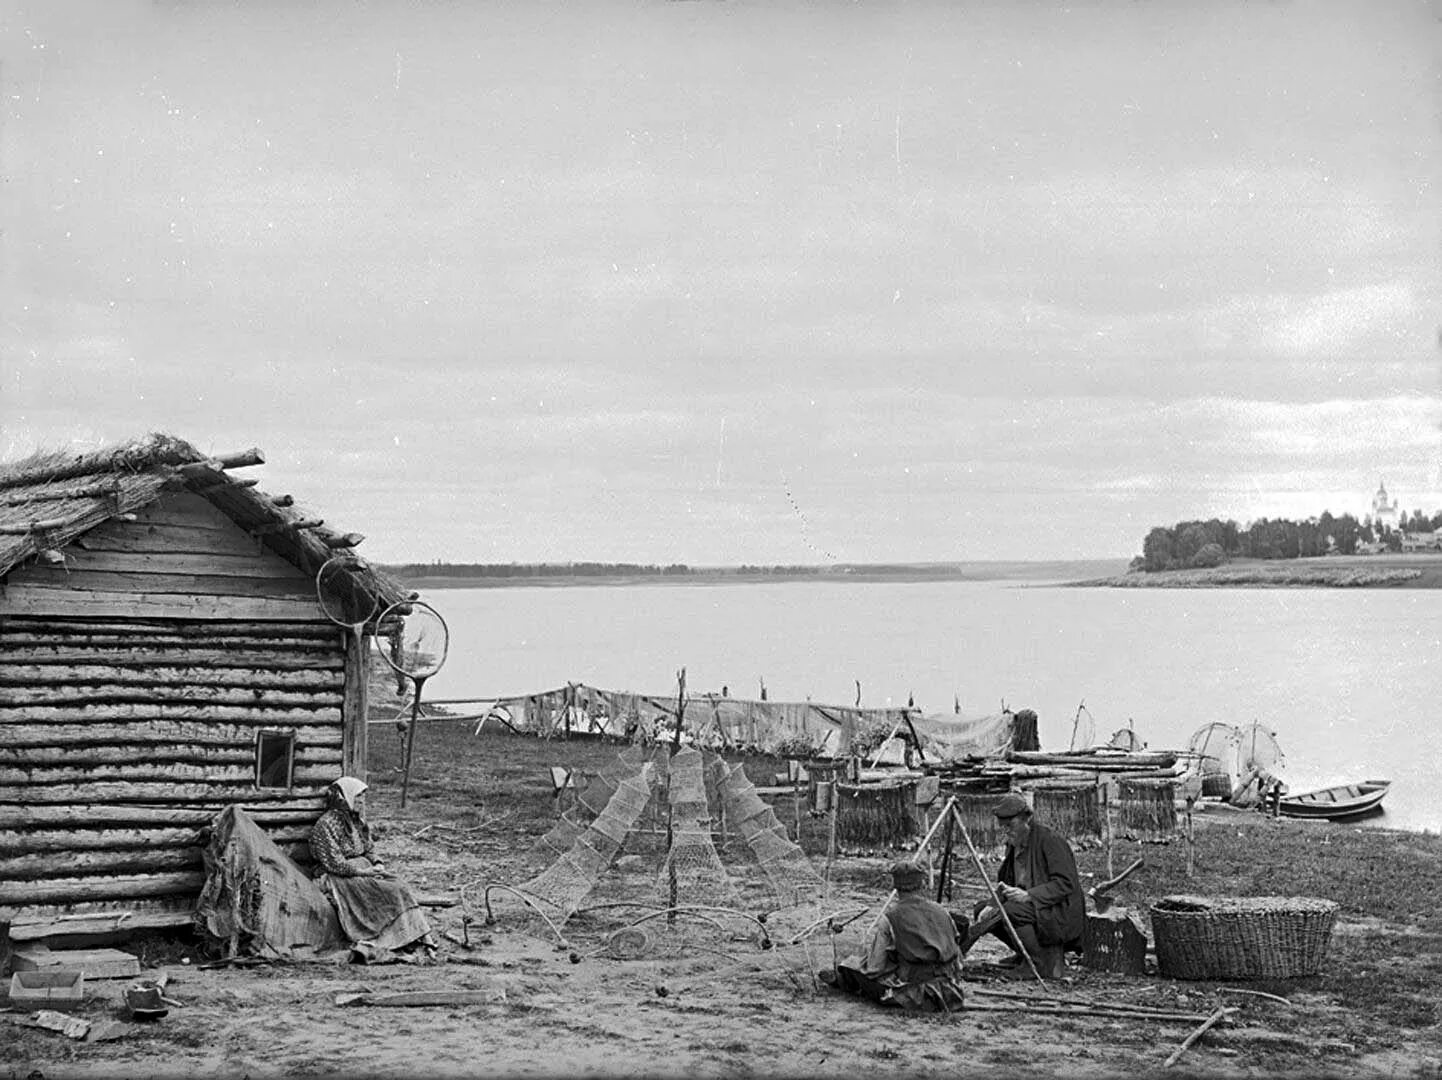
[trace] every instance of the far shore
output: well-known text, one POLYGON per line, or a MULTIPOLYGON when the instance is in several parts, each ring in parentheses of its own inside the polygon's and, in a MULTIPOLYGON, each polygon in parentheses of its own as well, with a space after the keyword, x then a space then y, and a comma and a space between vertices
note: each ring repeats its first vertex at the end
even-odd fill
POLYGON ((1070 582, 1075 587, 1144 588, 1218 588, 1237 587, 1260 588, 1442 588, 1442 553, 1359 556, 1330 556, 1314 558, 1279 560, 1234 560, 1220 567, 1151 572, 1132 572, 1120 575, 1070 582))

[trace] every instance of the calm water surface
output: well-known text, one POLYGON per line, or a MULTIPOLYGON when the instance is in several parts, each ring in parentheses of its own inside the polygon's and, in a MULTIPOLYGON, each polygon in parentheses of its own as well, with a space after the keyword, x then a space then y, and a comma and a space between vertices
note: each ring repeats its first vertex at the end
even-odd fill
POLYGON ((1139 590, 1058 588, 1002 582, 863 584, 797 582, 768 585, 606 586, 430 590, 425 596, 446 618, 452 635, 448 663, 427 685, 426 698, 515 696, 579 681, 611 689, 673 694, 677 669, 685 665, 690 691, 720 690, 754 698, 763 677, 771 699, 851 704, 860 680, 863 705, 904 704, 910 694, 924 711, 951 710, 955 696, 969 715, 993 711, 1003 704, 1037 710, 1043 748, 1065 749, 1079 702, 1085 701, 1100 741, 1129 720, 1152 748, 1179 748, 1203 723, 1261 721, 1278 735, 1293 788, 1372 777, 1393 779, 1384 814, 1372 824, 1442 830, 1442 756, 1435 731, 1442 647, 1442 590, 1139 590))

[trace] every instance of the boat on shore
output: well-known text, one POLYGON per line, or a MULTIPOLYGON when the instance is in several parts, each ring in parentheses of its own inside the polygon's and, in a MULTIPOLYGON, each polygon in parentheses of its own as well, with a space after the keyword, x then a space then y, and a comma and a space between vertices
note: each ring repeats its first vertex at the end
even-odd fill
POLYGON ((1277 810, 1283 816, 1332 820, 1346 820, 1362 816, 1380 809, 1382 801, 1390 787, 1390 780, 1367 780, 1294 794, 1282 795, 1277 810))

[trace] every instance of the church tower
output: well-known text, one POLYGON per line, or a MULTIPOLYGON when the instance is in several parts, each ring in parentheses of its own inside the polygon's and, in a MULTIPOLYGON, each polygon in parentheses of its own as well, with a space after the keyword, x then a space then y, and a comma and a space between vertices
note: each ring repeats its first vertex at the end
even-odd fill
POLYGON ((1398 525, 1398 509, 1396 500, 1390 500, 1384 482, 1379 481, 1379 488, 1372 501, 1372 516, 1374 525, 1379 531, 1384 527, 1388 529, 1395 529, 1398 525))

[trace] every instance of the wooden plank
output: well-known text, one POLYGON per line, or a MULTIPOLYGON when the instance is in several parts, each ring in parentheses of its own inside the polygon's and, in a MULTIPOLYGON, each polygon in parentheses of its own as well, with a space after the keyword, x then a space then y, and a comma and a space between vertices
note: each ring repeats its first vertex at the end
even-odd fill
POLYGON ((27 786, 22 794, 30 803, 75 803, 84 802, 199 803, 203 801, 221 801, 247 805, 272 801, 283 801, 297 797, 321 798, 329 782, 338 777, 332 775, 327 782, 296 786, 292 789, 255 789, 248 781, 243 784, 226 784, 216 781, 203 783, 151 782, 113 782, 109 781, 27 786))
MULTIPOLYGON (((211 817, 207 817, 206 823, 187 827, 169 827, 114 829, 74 829, 0 830, 0 856, 49 852, 73 852, 94 850, 119 851, 136 848, 184 847, 204 844, 211 817)), ((306 824, 265 826, 266 835, 276 844, 308 842, 313 822, 306 824)))
MULTIPOLYGON (((10 786, 27 798, 42 798, 45 787, 112 780, 140 785, 147 781, 197 784, 224 784, 254 786, 255 769, 253 760, 242 764, 170 762, 142 763, 100 763, 76 767, 41 765, 26 768, 5 766, 0 767, 0 787, 10 786)), ((297 760, 293 773, 294 786, 322 788, 340 776, 339 763, 302 764, 297 760)), ((272 789, 257 789, 262 793, 272 789)))
MULTIPOLYGON (((79 768, 109 764, 171 763, 212 764, 253 764, 255 759, 255 740, 253 734, 249 741, 237 744, 216 746, 187 743, 130 743, 118 745, 44 746, 16 747, 0 746, 0 771, 7 768, 27 770, 42 766, 69 766, 79 768)), ((295 757, 297 765, 341 767, 343 757, 340 747, 333 745, 323 747, 302 743, 297 739, 295 757)))
POLYGON ((70 545, 63 549, 67 566, 71 571, 110 572, 133 574, 188 574, 249 577, 271 577, 281 580, 294 580, 314 589, 315 579, 287 561, 268 551, 255 552, 253 546, 244 554, 222 551, 189 552, 183 551, 151 551, 131 552, 87 549, 70 545))
POLYGON ((123 703, 217 705, 227 706, 262 705, 273 708, 322 707, 338 707, 341 699, 340 690, 294 691, 275 689, 246 690, 236 687, 194 685, 180 686, 122 686, 113 684, 95 688, 47 685, 26 687, 0 686, 0 708, 85 706, 101 702, 117 704, 123 703))
MULTIPOLYGON (((139 648, 118 643, 108 645, 77 648, 24 646, 4 648, 7 662, 17 665, 70 665, 103 664, 109 667, 155 668, 179 665, 199 666, 205 669, 263 668, 286 671, 315 670, 342 672, 344 657, 324 646, 318 646, 299 652, 240 648, 230 649, 186 648, 139 648)), ((5 669, 0 667, 0 678, 4 677, 5 669)))
POLYGON ((40 665, 8 663, 0 666, 0 688, 17 685, 31 688, 91 685, 97 688, 87 696, 108 696, 112 687, 152 686, 178 689, 203 684, 208 688, 243 687, 252 690, 287 690, 295 692, 341 693, 344 685, 344 672, 331 670, 273 670, 263 666, 255 668, 228 668, 201 666, 154 666, 133 668, 94 664, 40 665))
POLYGON ((243 619, 286 621, 325 620, 315 596, 305 600, 268 597, 187 596, 178 594, 87 592, 23 584, 0 586, 0 602, 9 613, 57 616, 96 617, 148 617, 182 619, 243 619))
POLYGON ((363 637, 358 639, 353 634, 348 636, 345 658, 345 679, 341 709, 343 720, 343 774, 364 780, 366 776, 368 749, 368 684, 369 640, 363 637))
POLYGON ((0 707, 0 724, 73 724, 152 721, 219 723, 287 727, 341 725, 342 716, 339 707, 297 708, 273 705, 263 701, 245 705, 150 702, 137 703, 58 705, 28 705, 16 707, 0 707))
POLYGON ((195 894, 177 898, 124 902, 109 901, 92 905, 37 905, 22 907, 14 915, 9 936, 16 942, 35 941, 73 936, 93 937, 98 935, 131 934, 140 931, 188 926, 192 924, 195 894), (72 908, 88 907, 94 909, 78 915, 72 908))
POLYGON ((20 641, 29 642, 28 634, 39 635, 34 643, 48 643, 47 635, 55 635, 61 644, 78 637, 145 636, 148 641, 164 637, 185 641, 193 638, 227 640, 238 637, 315 639, 341 648, 341 629, 322 615, 312 619, 290 622, 259 622, 242 620, 179 622, 168 620, 153 621, 104 619, 92 623, 71 618, 51 619, 40 616, 23 616, 8 612, 0 620, 0 638, 8 639, 14 634, 20 641))
POLYGON ((168 873, 55 878, 47 881, 12 882, 0 880, 0 905, 9 906, 154 897, 186 893, 199 893, 206 875, 196 871, 176 871, 168 873))
MULTIPOLYGON (((229 803, 215 798, 212 791, 207 801, 186 807, 170 807, 117 804, 82 804, 58 805, 0 804, 0 828, 11 830, 62 828, 94 828, 116 826, 172 827, 209 825, 229 803)), ((243 798, 232 800, 265 829, 298 824, 312 824, 325 810, 326 798, 320 795, 261 804, 249 803, 243 798)))
POLYGON ((34 753, 52 753, 66 756, 66 760, 86 760, 87 751, 97 750, 165 754, 167 747, 193 747, 203 751, 213 748, 253 749, 258 729, 271 727, 296 733, 297 753, 305 756, 338 754, 343 743, 340 723, 328 725, 276 725, 259 716, 252 724, 217 724, 155 720, 130 723, 44 724, 8 725, 3 728, 3 744, 0 748, 0 762, 15 763, 38 760, 29 756, 34 753))
POLYGON ((119 522, 112 519, 82 534, 71 545, 88 551, 145 552, 184 552, 198 554, 213 552, 236 555, 256 555, 262 550, 255 539, 238 530, 231 531, 176 525, 149 525, 119 522))
POLYGON ((91 874, 154 874, 195 869, 203 866, 202 849, 197 843, 181 847, 147 846, 143 849, 43 852, 7 855, 0 864, 0 890, 8 882, 21 882, 91 874))
POLYGON ((244 535, 246 530, 227 514, 221 510, 206 497, 187 491, 173 491, 164 493, 157 499, 136 511, 136 522, 143 525, 172 525, 238 532, 244 535))
POLYGON ((77 569, 58 565, 52 566, 39 563, 12 571, 9 582, 12 587, 27 586, 71 589, 98 592, 133 592, 151 594, 191 594, 209 596, 260 597, 303 599, 314 599, 316 595, 313 583, 303 577, 279 578, 262 575, 233 575, 169 573, 123 573, 77 569))

